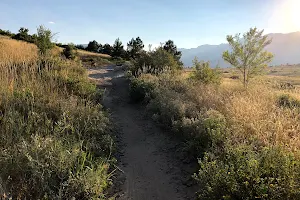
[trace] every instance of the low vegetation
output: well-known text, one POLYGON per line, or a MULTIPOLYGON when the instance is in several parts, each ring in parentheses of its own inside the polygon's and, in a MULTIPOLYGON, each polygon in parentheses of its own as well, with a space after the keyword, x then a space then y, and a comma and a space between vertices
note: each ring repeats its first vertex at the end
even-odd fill
MULTIPOLYGON (((246 71, 247 77, 243 77, 243 85, 237 80, 220 77, 220 71, 210 68, 207 62, 194 61, 194 71, 187 75, 181 71, 173 72, 166 68, 158 73, 152 73, 146 70, 138 74, 132 73, 130 89, 130 95, 133 101, 145 103, 153 119, 173 133, 185 138, 184 150, 191 156, 199 161, 199 171, 192 176, 199 182, 199 189, 197 195, 199 199, 300 199, 300 146, 298 134, 300 130, 299 121, 299 91, 294 88, 278 88, 266 78, 254 77, 257 73, 246 71), (249 78, 256 79, 249 85, 249 78)), ((255 46, 267 40, 257 29, 251 29, 246 35, 249 41, 257 41, 245 47, 249 48, 243 55, 239 50, 239 55, 224 53, 225 60, 229 56, 231 61, 247 55, 247 52, 252 52, 250 46, 256 49, 256 55, 262 55, 260 62, 252 63, 253 70, 257 72, 271 56, 263 50, 262 46, 255 46), (256 40, 258 35, 264 37, 263 41, 256 40)), ((243 71, 243 65, 249 71, 248 64, 244 65, 236 64, 243 71)), ((252 55, 252 60, 257 60, 256 56, 252 55)))
POLYGON ((192 79, 200 82, 204 84, 215 84, 219 85, 221 82, 221 73, 218 68, 214 68, 214 69, 210 67, 210 63, 208 62, 201 61, 200 63, 196 57, 193 61, 194 65, 194 70, 191 77, 192 79))
POLYGON ((110 132, 111 127, 108 117, 99 102, 102 95, 96 88, 96 86, 87 79, 86 71, 78 61, 68 60, 52 54, 51 31, 43 28, 38 30, 37 39, 37 45, 5 38, 0 38, 0 67, 1 71, 0 78, 0 134, 1 138, 0 145, 0 199, 105 199, 105 189, 111 184, 111 164, 113 159, 111 155, 114 145, 110 132))
POLYGON ((174 55, 165 50, 161 47, 154 50, 155 51, 142 52, 137 59, 132 61, 134 63, 133 64, 129 70, 130 70, 131 75, 137 77, 144 73, 157 74, 159 74, 168 71, 175 71, 182 68, 182 66, 178 64, 177 60, 174 57, 174 55))
POLYGON ((288 199, 295 200, 300 199, 300 123, 300 107, 299 80, 295 77, 289 77, 288 82, 274 81, 275 74, 282 73, 278 68, 268 69, 269 76, 259 76, 274 56, 263 49, 272 42, 255 28, 242 35, 230 36, 226 37, 233 50, 223 52, 223 58, 235 68, 224 71, 218 68, 211 68, 209 62, 194 60, 194 68, 187 73, 182 70, 181 53, 171 39, 154 50, 144 51, 144 45, 140 37, 132 38, 127 45, 127 50, 118 38, 113 45, 102 45, 93 40, 87 46, 61 45, 65 49, 53 48, 51 31, 41 26, 37 34, 29 35, 27 29, 21 28, 17 34, 0 30, 5 37, 0 38, 0 134, 1 138, 0 145, 0 198, 26 199, 106 199, 105 191, 111 183, 112 169, 110 165, 114 162, 111 154, 114 148, 109 119, 99 103, 103 95, 88 79, 82 64, 90 67, 112 63, 122 64, 129 59, 128 76, 130 80, 130 97, 132 102, 145 104, 153 120, 184 140, 183 150, 190 159, 198 160, 199 170, 192 175, 198 184, 197 198, 202 199, 221 199, 225 200, 248 199, 288 199), (28 42, 17 41, 11 38, 28 42))

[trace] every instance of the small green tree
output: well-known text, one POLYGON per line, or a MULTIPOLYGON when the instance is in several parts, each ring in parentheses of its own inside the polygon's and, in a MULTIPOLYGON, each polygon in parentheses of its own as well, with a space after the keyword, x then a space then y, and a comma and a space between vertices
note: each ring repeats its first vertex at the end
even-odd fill
POLYGON ((78 49, 85 50, 85 47, 83 45, 79 44, 80 45, 75 45, 75 48, 78 49))
POLYGON ((27 42, 33 42, 31 35, 29 33, 29 29, 22 27, 20 28, 18 33, 12 37, 13 39, 26 41, 27 42))
POLYGON ((110 44, 106 43, 107 44, 104 44, 100 50, 100 53, 110 55, 112 55, 113 49, 113 48, 110 44))
POLYGON ((4 35, 7 36, 12 37, 15 35, 12 33, 8 30, 4 30, 0 29, 0 35, 4 35))
POLYGON ((37 34, 35 40, 35 42, 40 51, 41 54, 44 55, 51 49, 55 46, 52 42, 54 35, 51 31, 52 30, 48 29, 42 25, 40 25, 37 29, 37 34))
POLYGON ((250 79, 256 75, 262 72, 262 71, 273 58, 273 54, 264 50, 264 48, 270 44, 272 40, 265 35, 263 35, 263 30, 258 32, 257 28, 251 28, 248 32, 244 34, 241 39, 240 34, 234 36, 230 35, 227 36, 227 40, 233 51, 228 51, 228 50, 223 53, 223 59, 236 68, 242 73, 243 77, 243 83, 245 87, 247 87, 250 79))
POLYGON ((87 47, 86 48, 87 51, 94 52, 98 52, 99 47, 100 47, 97 41, 94 40, 89 42, 87 47))
POLYGON ((217 69, 212 69, 209 62, 200 61, 200 63, 197 58, 196 56, 193 61, 194 72, 193 73, 191 78, 202 83, 207 84, 218 84, 218 86, 221 82, 221 75, 220 71, 216 68, 217 69))
POLYGON ((136 39, 132 38, 127 44, 127 52, 129 57, 133 59, 135 59, 140 56, 140 54, 142 51, 144 47, 143 41, 139 38, 141 37, 137 37, 136 39))
POLYGON ((131 69, 132 74, 137 77, 138 76, 142 73, 160 74, 166 71, 175 71, 182 68, 179 66, 177 61, 172 54, 166 51, 161 47, 160 47, 153 51, 148 52, 144 51, 141 52, 139 57, 133 61, 133 66, 131 69))
POLYGON ((156 50, 151 52, 150 54, 152 62, 152 66, 150 66, 151 68, 152 73, 160 73, 164 71, 175 70, 181 69, 177 61, 173 56, 172 54, 162 48, 157 48, 156 50))
POLYGON ((73 44, 68 44, 65 48, 62 53, 67 59, 75 59, 76 55, 74 54, 76 54, 75 49, 75 45, 73 44))
POLYGON ((112 55, 114 57, 124 58, 126 55, 126 51, 125 53, 124 47, 120 39, 118 37, 115 41, 114 46, 113 44, 112 55))
POLYGON ((163 46, 163 49, 173 55, 175 60, 179 63, 177 64, 181 66, 184 64, 180 61, 182 54, 182 52, 177 50, 177 46, 173 43, 175 42, 171 40, 168 40, 168 42, 167 40, 163 46))

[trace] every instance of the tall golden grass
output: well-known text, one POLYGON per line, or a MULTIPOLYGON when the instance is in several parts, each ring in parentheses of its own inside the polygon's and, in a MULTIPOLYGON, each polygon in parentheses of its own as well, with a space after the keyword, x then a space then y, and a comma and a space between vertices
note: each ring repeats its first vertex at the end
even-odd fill
POLYGON ((79 50, 77 51, 80 56, 95 56, 105 58, 111 58, 111 56, 106 54, 96 53, 83 50, 79 50))
POLYGON ((249 143, 249 141, 258 140, 258 144, 263 146, 276 145, 283 146, 290 151, 297 152, 300 148, 300 125, 299 121, 300 119, 299 110, 295 109, 288 109, 280 107, 277 101, 280 94, 288 94, 300 100, 300 94, 298 89, 288 90, 282 90, 278 89, 271 84, 263 80, 254 80, 246 91, 238 80, 225 79, 219 88, 198 86, 195 86, 192 91, 195 99, 197 99, 196 103, 207 109, 212 108, 219 111, 225 116, 229 123, 229 128, 231 131, 230 140, 236 144, 245 143, 249 143))
POLYGON ((90 83, 86 75, 86 71, 79 63, 64 60, 53 53, 44 57, 39 56, 37 47, 33 44, 0 37, 0 140, 0 200, 5 196, 14 199, 40 199, 44 198, 53 199, 83 199, 104 198, 104 190, 109 184, 110 175, 108 171, 109 164, 107 160, 112 144, 107 125, 109 120, 102 111, 101 106, 94 103, 92 98, 96 95, 96 86, 90 83))
MULTIPOLYGON (((80 50, 77 50, 78 55, 81 56, 92 56, 104 58, 111 58, 111 56, 107 54, 103 54, 99 53, 91 52, 84 50, 78 49, 80 50)), ((61 47, 57 47, 55 48, 61 52, 63 51, 63 48, 61 47)))
POLYGON ((25 42, 13 40, 14 39, 5 38, 1 38, 0 41, 0 67, 17 64, 22 64, 26 65, 27 64, 31 64, 36 62, 38 58, 38 50, 36 46, 36 45, 25 42))
POLYGON ((24 79, 28 77, 28 81, 33 79, 29 76, 34 76, 37 69, 38 57, 38 51, 37 47, 33 44, 28 44, 30 43, 18 41, 7 38, 0 38, 0 68, 1 72, 0 77, 0 84, 1 82, 0 90, 3 91, 9 89, 11 92, 17 83, 25 85, 24 79))

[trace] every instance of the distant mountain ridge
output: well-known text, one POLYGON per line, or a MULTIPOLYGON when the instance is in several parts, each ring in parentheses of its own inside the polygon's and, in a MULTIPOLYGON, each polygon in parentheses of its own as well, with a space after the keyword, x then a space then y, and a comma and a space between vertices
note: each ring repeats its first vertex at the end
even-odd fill
MULTIPOLYGON (((292 64, 300 64, 300 32, 295 32, 291 33, 284 34, 280 33, 272 33, 267 35, 272 38, 272 42, 266 49, 274 54, 274 58, 271 65, 292 64)), ((221 67, 227 67, 231 66, 222 59, 222 53, 227 50, 231 50, 229 44, 211 45, 206 44, 196 47, 198 48, 184 49, 185 48, 178 49, 183 52, 181 60, 187 68, 192 66, 192 61, 196 55, 200 61, 201 60, 210 61, 212 67, 219 65, 221 67)))

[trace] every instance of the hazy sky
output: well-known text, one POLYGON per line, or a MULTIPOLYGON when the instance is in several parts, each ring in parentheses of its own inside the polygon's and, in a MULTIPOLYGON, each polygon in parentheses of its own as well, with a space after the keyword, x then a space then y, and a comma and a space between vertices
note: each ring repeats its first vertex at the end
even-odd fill
POLYGON ((118 36, 125 44, 133 37, 140 36, 146 45, 150 43, 155 46, 171 38, 179 48, 189 48, 196 47, 203 44, 217 44, 225 42, 226 35, 245 32, 251 27, 255 26, 268 32, 291 32, 300 30, 300 6, 300 0, 0 0, 0 28, 17 32, 20 27, 24 27, 29 28, 31 33, 35 32, 37 26, 41 24, 45 25, 54 32, 58 33, 56 37, 58 42, 68 43, 85 44, 92 40, 96 40, 101 43, 112 43, 118 36))

